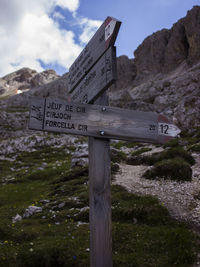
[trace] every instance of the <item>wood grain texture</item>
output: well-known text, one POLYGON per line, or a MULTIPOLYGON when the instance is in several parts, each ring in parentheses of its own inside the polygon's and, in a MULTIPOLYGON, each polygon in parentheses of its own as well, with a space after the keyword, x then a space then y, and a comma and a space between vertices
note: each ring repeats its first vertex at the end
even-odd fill
MULTIPOLYGON (((150 112, 144 112, 129 110, 101 105, 95 105, 67 102, 58 99, 46 98, 47 99, 33 97, 30 109, 29 129, 41 130, 53 132, 56 132, 95 137, 99 138, 125 140, 150 143, 165 143, 174 137, 174 130, 173 132, 173 136, 170 135, 172 131, 165 131, 163 135, 158 129, 158 127, 162 122, 165 128, 165 124, 170 124, 170 127, 174 127, 165 116, 161 116, 156 113, 150 112)), ((174 126, 178 134, 180 132, 178 128, 174 126)))
POLYGON ((70 94, 70 97, 72 102, 81 103, 91 103, 95 101, 106 89, 109 86, 115 81, 117 77, 116 64, 116 48, 114 47, 110 47, 97 62, 84 78, 76 87, 70 94))
MULTIPOLYGON (((90 199, 90 266, 95 267, 112 267, 112 240, 111 217, 111 174, 110 165, 111 167, 110 158, 110 149, 109 140, 104 140, 96 138, 90 137, 89 140, 89 177, 90 199)), ((96 101, 99 104, 108 105, 108 99, 105 94, 96 101)))
POLYGON ((29 129, 39 130, 43 130, 43 127, 45 115, 45 108, 44 110, 45 104, 45 99, 43 98, 33 97, 31 100, 30 106, 29 119, 28 125, 29 129))
POLYGON ((29 128, 31 129, 80 135, 87 136, 91 136, 99 138, 129 140, 145 142, 156 143, 158 138, 158 130, 157 128, 158 124, 157 120, 158 116, 156 113, 148 112, 140 112, 118 108, 95 105, 90 105, 68 102, 58 99, 47 98, 42 100, 39 98, 33 98, 30 110, 30 115, 29 128), (39 121, 35 116, 34 108, 41 109, 40 116, 43 116, 43 120, 39 121), (41 100, 45 103, 41 107, 41 100))

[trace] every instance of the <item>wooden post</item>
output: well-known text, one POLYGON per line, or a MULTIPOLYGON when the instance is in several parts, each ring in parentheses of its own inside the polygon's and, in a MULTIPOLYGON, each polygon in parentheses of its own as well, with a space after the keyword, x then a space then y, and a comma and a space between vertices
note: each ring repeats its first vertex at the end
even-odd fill
MULTIPOLYGON (((111 191, 110 186, 111 182, 110 157, 110 149, 109 140, 97 138, 89 137, 89 177, 90 199, 90 267, 112 267, 112 245, 111 212, 111 191)), ((108 105, 108 98, 105 92, 102 97, 99 97, 95 104, 108 105)))

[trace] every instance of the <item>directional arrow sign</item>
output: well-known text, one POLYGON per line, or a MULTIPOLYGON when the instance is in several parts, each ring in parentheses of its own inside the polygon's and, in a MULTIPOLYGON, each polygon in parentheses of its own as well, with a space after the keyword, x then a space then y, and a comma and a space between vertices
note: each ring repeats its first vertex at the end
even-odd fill
POLYGON ((121 23, 121 22, 111 17, 107 17, 103 24, 101 26, 97 31, 95 34, 72 65, 69 70, 68 76, 68 80, 69 92, 71 92, 80 81, 87 73, 91 68, 104 53, 109 47, 114 45, 117 36, 121 23))
POLYGON ((94 105, 79 104, 70 102, 67 103, 61 100, 48 98, 33 98, 31 104, 30 113, 29 128, 31 129, 48 131, 89 136, 111 139, 117 139, 135 141, 154 143, 164 143, 171 139, 180 131, 176 126, 169 123, 167 118, 152 112, 142 112, 110 107, 105 107, 94 105))
POLYGON ((116 64, 116 51, 115 47, 110 47, 97 62, 84 78, 76 87, 72 92, 70 95, 71 97, 71 101, 74 102, 86 103, 90 103, 92 102, 110 86, 114 80, 116 80, 117 75, 116 64))

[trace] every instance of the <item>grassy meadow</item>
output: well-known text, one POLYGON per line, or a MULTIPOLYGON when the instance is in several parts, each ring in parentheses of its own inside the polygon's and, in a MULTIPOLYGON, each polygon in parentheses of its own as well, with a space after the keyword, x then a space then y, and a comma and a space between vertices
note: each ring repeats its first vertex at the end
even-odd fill
MULTIPOLYGON (((67 151, 74 151, 74 147, 63 147, 59 148, 49 147, 40 147, 37 151, 20 153, 16 155, 9 155, 13 160, 0 160, 0 258, 0 267, 48 267, 61 266, 65 267, 78 266, 89 266, 89 204, 88 181, 88 167, 70 167, 72 154, 67 151), (22 218, 29 206, 41 207, 42 211, 18 221, 12 221, 18 213, 22 218)), ((156 198, 149 196, 142 197, 129 193, 120 186, 112 185, 112 224, 113 246, 113 266, 119 267, 138 266, 156 266, 160 267, 169 266, 191 266, 195 262, 198 251, 199 238, 185 225, 176 221, 171 217, 166 209, 156 198)), ((191 150, 198 149, 191 146, 191 150)), ((120 157, 116 160, 120 162, 120 157)))

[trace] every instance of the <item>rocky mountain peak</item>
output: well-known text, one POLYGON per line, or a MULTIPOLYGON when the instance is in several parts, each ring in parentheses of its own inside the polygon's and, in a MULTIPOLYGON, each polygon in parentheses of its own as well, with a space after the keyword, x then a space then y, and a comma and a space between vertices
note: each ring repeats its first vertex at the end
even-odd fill
POLYGON ((171 29, 163 29, 154 33, 146 38, 138 48, 134 51, 135 59, 130 59, 126 58, 126 68, 123 65, 125 59, 118 58, 118 64, 119 78, 115 87, 113 86, 110 91, 111 105, 125 106, 131 109, 147 111, 153 111, 167 115, 184 130, 191 132, 196 128, 200 127, 200 90, 199 92, 200 84, 200 28, 200 6, 195 6, 188 12, 186 16, 174 24, 171 29), (125 81, 123 84, 123 75, 122 69, 126 71, 125 81), (118 89, 116 94, 116 87, 118 89))
POLYGON ((0 93, 1 97, 11 96, 17 94, 27 91, 28 91, 33 88, 43 85, 55 80, 59 77, 54 70, 46 70, 40 73, 36 71, 29 68, 23 68, 5 76, 0 79, 0 93))
POLYGON ((139 75, 143 76, 155 74, 160 72, 167 73, 175 69, 185 60, 190 67, 200 60, 200 49, 199 51, 200 43, 200 6, 194 6, 189 12, 188 10, 187 16, 181 19, 173 25, 171 29, 164 29, 157 32, 146 38, 140 46, 136 49, 134 53, 135 57, 134 61, 137 67, 137 71, 139 75))

